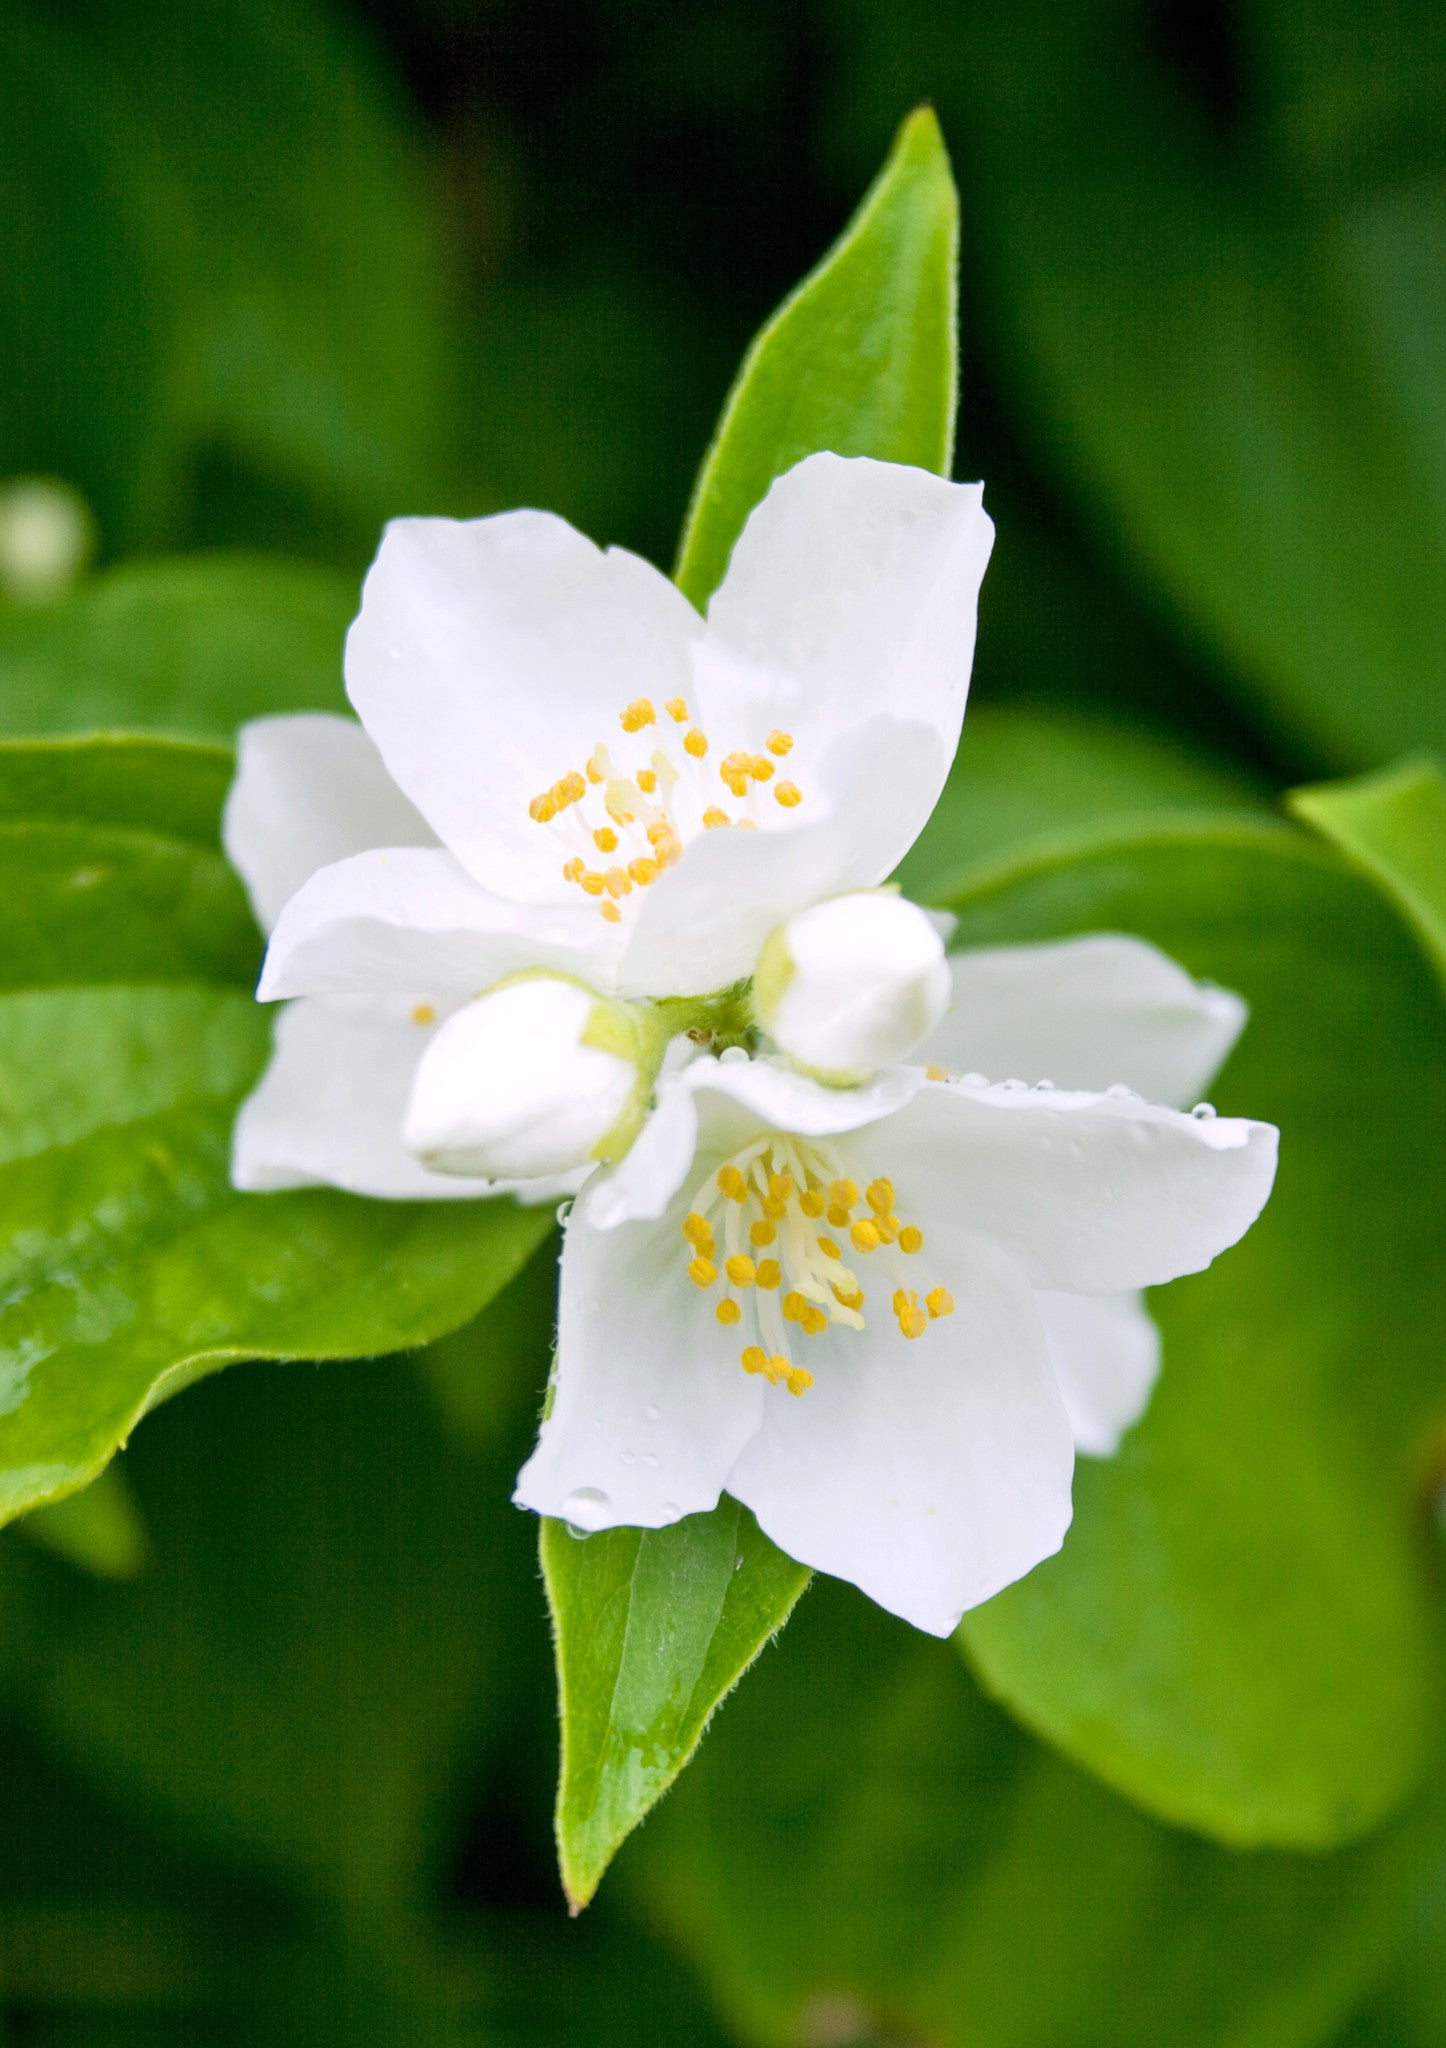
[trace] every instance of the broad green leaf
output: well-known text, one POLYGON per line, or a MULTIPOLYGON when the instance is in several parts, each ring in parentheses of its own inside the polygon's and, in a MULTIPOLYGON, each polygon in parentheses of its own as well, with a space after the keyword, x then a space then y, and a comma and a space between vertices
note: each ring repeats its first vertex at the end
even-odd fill
POLYGON ((620 1873, 621 1885, 705 1973, 737 2038, 758 2048, 795 2048, 799 2042, 922 2043, 948 2048, 1311 2048, 1349 2010, 1380 1967, 1412 1902, 1441 1815, 1431 1810, 1394 1824, 1368 1843, 1330 1856, 1240 1855, 1157 1824, 1029 1737, 986 1701, 947 1650, 870 1607, 849 1589, 821 1579, 775 1654, 766 1659, 620 1873))
POLYGON ((1416 949, 1372 888, 1296 835, 1245 823, 1160 826, 1002 864, 945 896, 960 916, 957 945, 1026 942, 1094 928, 1139 933, 1251 1002, 1251 1023, 1214 1093, 1220 1108, 1268 1117, 1282 1127, 1280 1180, 1261 1222, 1209 1272, 1150 1295, 1164 1338, 1164 1372, 1149 1411, 1113 1460, 1078 1462, 1073 1523, 1061 1554, 966 1618, 961 1636, 985 1682, 1031 1725, 1128 1796, 1168 1818, 1233 1842, 1318 1848, 1368 1832, 1400 1800, 1420 1770, 1429 1632, 1425 1581, 1415 1554, 1416 1493, 1428 1435, 1446 1408, 1440 1345, 1446 1216, 1419 1192, 1435 1183, 1446 1108, 1446 1021, 1416 949))
POLYGON ((259 557, 199 557, 124 566, 97 577, 71 597, 43 608, 0 608, 0 726, 9 735, 54 735, 120 729, 159 731, 196 740, 230 742, 240 722, 262 714, 298 710, 346 710, 341 665, 344 632, 357 607, 357 589, 350 579, 306 565, 259 557))
POLYGON ((541 1556, 554 1623, 562 1740, 556 1828, 563 1884, 574 1913, 588 1904, 613 1854, 689 1762, 716 1707, 787 1619, 810 1577, 764 1537, 748 1511, 726 1496, 715 1510, 657 1530, 621 1528, 582 1538, 558 1521, 543 1521, 541 1556))
POLYGON ((519 1267, 550 1225, 548 1213, 501 1202, 400 1204, 364 1200, 325 1190, 247 1197, 229 1185, 230 1125, 267 1054, 270 1020, 246 993, 212 988, 111 986, 25 989, 0 998, 0 1482, 0 1520, 88 1483, 151 1407, 192 1380, 242 1358, 365 1356, 425 1342, 473 1315, 519 1267))
POLYGON ((885 166, 840 240, 761 331, 747 354, 697 481, 674 575, 680 587, 701 608, 721 580, 738 533, 774 479, 806 456, 821 450, 906 463, 946 473, 951 462, 956 401, 956 279, 959 204, 933 109, 924 107, 904 122, 885 166))
POLYGON ((1380 884, 1410 922, 1439 973, 1446 979, 1446 778, 1434 763, 1413 763, 1350 782, 1294 791, 1288 800, 1291 809, 1380 884))
POLYGON ((100 1578, 119 1580, 134 1578, 148 1563, 149 1546, 142 1518, 121 1464, 113 1461, 83 1490, 21 1518, 16 1527, 26 1538, 100 1578))
POLYGON ((212 853, 218 848, 222 807, 235 767, 230 748, 134 735, 107 735, 56 741, 0 741, 0 824, 44 820, 161 834, 212 853))

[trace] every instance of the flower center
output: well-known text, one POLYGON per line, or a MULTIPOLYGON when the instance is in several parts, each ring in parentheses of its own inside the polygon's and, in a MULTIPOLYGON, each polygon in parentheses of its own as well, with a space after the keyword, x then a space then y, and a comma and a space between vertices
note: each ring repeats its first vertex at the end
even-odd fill
POLYGON ((596 900, 603 919, 616 923, 623 919, 622 903, 637 888, 645 888, 680 857, 685 844, 700 831, 723 828, 756 829, 759 791, 771 784, 772 798, 786 810, 804 801, 796 783, 775 779, 776 765, 793 747, 793 735, 776 729, 768 734, 762 754, 735 750, 711 767, 709 738, 693 721, 685 698, 668 699, 662 708, 678 733, 660 726, 652 701, 640 696, 619 713, 622 729, 635 743, 632 751, 647 756, 626 767, 615 764, 605 743, 595 747, 583 771, 571 770, 529 803, 529 817, 552 831, 568 854, 562 870, 565 879, 596 900), (732 810, 717 801, 715 777, 733 800, 732 810))
POLYGON ((911 1340, 954 1309, 953 1297, 940 1285, 920 1295, 907 1262, 923 1250, 923 1232, 896 1214, 894 1185, 882 1177, 869 1183, 862 1195, 832 1147, 797 1137, 771 1133, 738 1152, 699 1188, 681 1225, 688 1256, 688 1278, 701 1290, 722 1289, 715 1313, 720 1323, 756 1337, 741 1350, 741 1366, 800 1397, 813 1383, 813 1374, 792 1360, 788 1325, 804 1338, 821 1335, 833 1324, 863 1330, 865 1290, 850 1258, 866 1259, 892 1286, 891 1310, 903 1335, 911 1340))

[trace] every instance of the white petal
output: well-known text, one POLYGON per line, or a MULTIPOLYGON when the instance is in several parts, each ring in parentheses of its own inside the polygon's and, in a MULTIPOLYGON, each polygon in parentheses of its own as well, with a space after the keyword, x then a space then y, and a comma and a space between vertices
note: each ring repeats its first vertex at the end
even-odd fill
MULTIPOLYGON (((901 722, 923 722, 936 732, 947 768, 957 746, 972 664, 978 592, 992 545, 993 527, 982 506, 982 486, 954 484, 915 467, 822 453, 809 457, 777 480, 747 522, 708 614, 711 638, 746 665, 732 677, 720 667, 703 686, 714 701, 727 696, 730 715, 742 705, 794 734, 796 749, 789 762, 805 773, 833 738, 885 711, 901 722)), ((908 845, 924 823, 936 791, 909 825, 908 845)))
POLYGON ((595 744, 618 737, 618 714, 639 695, 661 702, 690 688, 689 644, 706 630, 691 606, 658 570, 622 549, 603 552, 559 518, 525 510, 480 520, 406 519, 391 523, 364 587, 362 610, 347 639, 347 691, 393 776, 450 849, 481 883, 503 895, 544 902, 567 896, 557 840, 528 816, 528 802, 569 771, 580 771, 595 744))
POLYGON ((303 713, 259 719, 241 727, 237 742, 237 771, 226 801, 221 835, 227 856, 243 877, 259 923, 269 932, 289 897, 319 868, 374 847, 436 845, 435 836, 387 774, 375 745, 356 721, 334 715, 303 713))
POLYGON ((743 1450, 727 1481, 728 1490, 752 1509, 767 1534, 794 1558, 854 1583, 882 1606, 936 1635, 949 1635, 962 1615, 1058 1549, 1070 1519, 1071 1436, 1029 1290, 1015 1267, 991 1246, 958 1235, 947 1242, 958 1276, 954 1313, 910 1343, 882 1313, 862 1332, 835 1330, 807 1342, 801 1354, 815 1380, 801 1398, 770 1388, 761 1430, 743 1450))
POLYGON ((832 1088, 808 1078, 781 1061, 727 1056, 698 1058, 660 1092, 658 1105, 631 1151, 610 1174, 600 1177, 590 1195, 590 1213, 597 1226, 607 1230, 627 1221, 660 1217, 695 1167, 695 1151, 721 1161, 764 1131, 773 1130, 809 1137, 832 1137, 890 1117, 927 1085, 921 1068, 895 1068, 856 1088, 832 1088))
POLYGON ((526 905, 494 897, 476 885, 450 854, 440 850, 391 849, 364 853, 317 872, 287 904, 272 935, 258 991, 261 1001, 308 994, 393 992, 424 988, 450 1001, 471 999, 507 975, 532 967, 553 967, 605 990, 613 974, 619 942, 588 900, 557 906, 526 905))
POLYGON ((1249 1228, 1268 1197, 1274 1176, 1278 1134, 1272 1126, 1240 1119, 1197 1119, 1132 1097, 940 1083, 930 1084, 886 1124, 860 1130, 851 1147, 868 1160, 868 1171, 894 1180, 899 1215, 929 1233, 937 1219, 986 1234, 1018 1258, 1036 1287, 1088 1294, 1118 1294, 1202 1269, 1249 1228))
POLYGON ((564 1236, 557 1366, 553 1399, 534 1453, 520 1472, 514 1497, 519 1504, 592 1530, 622 1524, 654 1528, 713 1507, 737 1453, 759 1425, 763 1383, 742 1372, 736 1335, 717 1323, 713 1299, 688 1283, 680 1229, 685 1204, 678 1201, 662 1223, 633 1223, 603 1232, 592 1226, 587 1192, 572 1210, 564 1236))
POLYGON ((776 925, 827 897, 875 886, 891 873, 926 819, 947 773, 950 758, 932 727, 881 716, 843 735, 799 783, 805 801, 787 813, 763 796, 763 830, 706 830, 688 844, 679 862, 644 891, 619 976, 624 992, 638 995, 708 993, 752 973, 760 948, 776 925))
POLYGON ((1046 944, 964 952, 951 957, 954 985, 951 1011, 915 1056, 958 1073, 977 1071, 993 1079, 1051 1080, 1063 1088, 1096 1090, 1122 1082, 1153 1101, 1185 1106, 1197 1100, 1233 1047, 1247 1019, 1246 1003, 1232 992, 1198 983, 1161 951, 1134 937, 1098 934, 1046 944))
POLYGON ((416 1002, 410 997, 320 997, 291 1003, 278 1014, 272 1061, 256 1090, 241 1107, 234 1130, 232 1175, 235 1186, 258 1193, 323 1184, 377 1198, 455 1200, 515 1191, 530 1200, 555 1199, 579 1186, 582 1175, 519 1186, 430 1173, 402 1146, 402 1119, 415 1068, 435 1028, 412 1022, 416 1002))
POLYGON ((1078 1452, 1101 1457, 1114 1455, 1121 1437, 1144 1413, 1160 1369, 1160 1335, 1139 1293, 1105 1296, 1088 1296, 1040 1291, 1034 1298, 1078 1452))

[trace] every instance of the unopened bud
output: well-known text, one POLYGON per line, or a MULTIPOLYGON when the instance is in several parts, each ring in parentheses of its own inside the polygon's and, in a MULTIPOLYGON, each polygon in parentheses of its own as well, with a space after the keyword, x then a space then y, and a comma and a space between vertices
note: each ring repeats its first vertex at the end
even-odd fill
POLYGON ((438 1172, 512 1180, 556 1175, 624 1152, 642 1122, 652 1076, 645 1029, 637 1012, 559 976, 539 972, 502 983, 448 1018, 432 1039, 418 1064, 402 1132, 409 1151, 438 1172))
POLYGON ((951 987, 941 936, 925 913, 890 890, 839 896, 801 913, 771 934, 760 955, 754 981, 755 1008, 766 1031, 795 1063, 820 1079, 847 1086, 907 1057, 944 1015, 951 987))

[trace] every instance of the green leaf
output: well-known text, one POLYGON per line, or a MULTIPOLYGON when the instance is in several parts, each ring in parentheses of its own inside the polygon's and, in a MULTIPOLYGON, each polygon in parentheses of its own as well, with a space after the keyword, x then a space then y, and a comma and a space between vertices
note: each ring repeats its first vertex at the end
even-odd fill
POLYGON ((821 1578, 775 1654, 765 1661, 618 1875, 647 1919, 665 1926, 707 1978, 736 2037, 761 2048, 795 2048, 799 2042, 923 2042, 947 2048, 1313 2048, 1370 1984, 1408 1912, 1442 1820, 1438 1808, 1411 1815, 1365 1844, 1331 1856, 1239 1855, 1157 1824, 1028 1736, 988 1703, 947 1649, 873 1609, 850 1589, 821 1578))
POLYGON ((16 1526, 26 1538, 98 1577, 116 1580, 135 1578, 148 1563, 148 1540, 135 1498, 119 1462, 112 1462, 83 1490, 24 1517, 16 1526))
POLYGON ((1150 1295, 1164 1338, 1164 1371, 1149 1412, 1114 1459, 1077 1464, 1074 1521, 1061 1554, 966 1618, 961 1636, 986 1683, 1031 1725, 1113 1786, 1169 1819, 1237 1843, 1318 1848, 1368 1832, 1400 1800, 1420 1770, 1431 1623, 1414 1536, 1424 1443, 1446 1404, 1439 1352, 1446 1218, 1419 1190, 1435 1184, 1446 1109, 1446 1021, 1417 952, 1376 892, 1301 837, 1245 821, 1120 833, 995 868, 955 896, 959 945, 1015 943, 1095 929, 1140 932, 1202 976, 1245 993, 1252 1021, 1214 1093, 1222 1108, 1277 1120, 1283 1131, 1279 1182, 1261 1221, 1211 1271, 1150 1295))
POLYGON ((715 1510, 656 1530, 620 1528, 579 1539, 561 1522, 543 1520, 541 1553, 555 1633, 562 1740, 556 1826, 563 1885, 575 1914, 588 1903, 614 1853, 690 1760, 717 1705, 788 1618, 810 1575, 764 1538, 748 1511, 726 1496, 715 1510))
POLYGON ((1446 981, 1446 778, 1434 763, 1420 761, 1341 784, 1298 790, 1288 797, 1289 808, 1378 883, 1410 922, 1441 977, 1446 981))
POLYGON ((314 567, 264 557, 200 557, 123 566, 96 578, 73 596, 49 606, 0 608, 0 724, 14 735, 59 735, 123 728, 229 743, 241 721, 260 715, 301 709, 346 711, 341 672, 343 637, 359 601, 352 580, 314 567))
POLYGON ((222 807, 235 767, 230 748, 129 735, 109 735, 54 741, 0 741, 0 825, 47 820, 73 826, 78 823, 160 834, 213 853, 218 847, 222 807))
POLYGON ((933 109, 924 106, 905 120, 883 170, 836 245, 759 333, 743 363, 696 484, 674 577, 700 609, 722 579, 738 533, 775 478, 818 450, 912 464, 946 474, 951 460, 956 402, 956 281, 959 203, 933 109))

